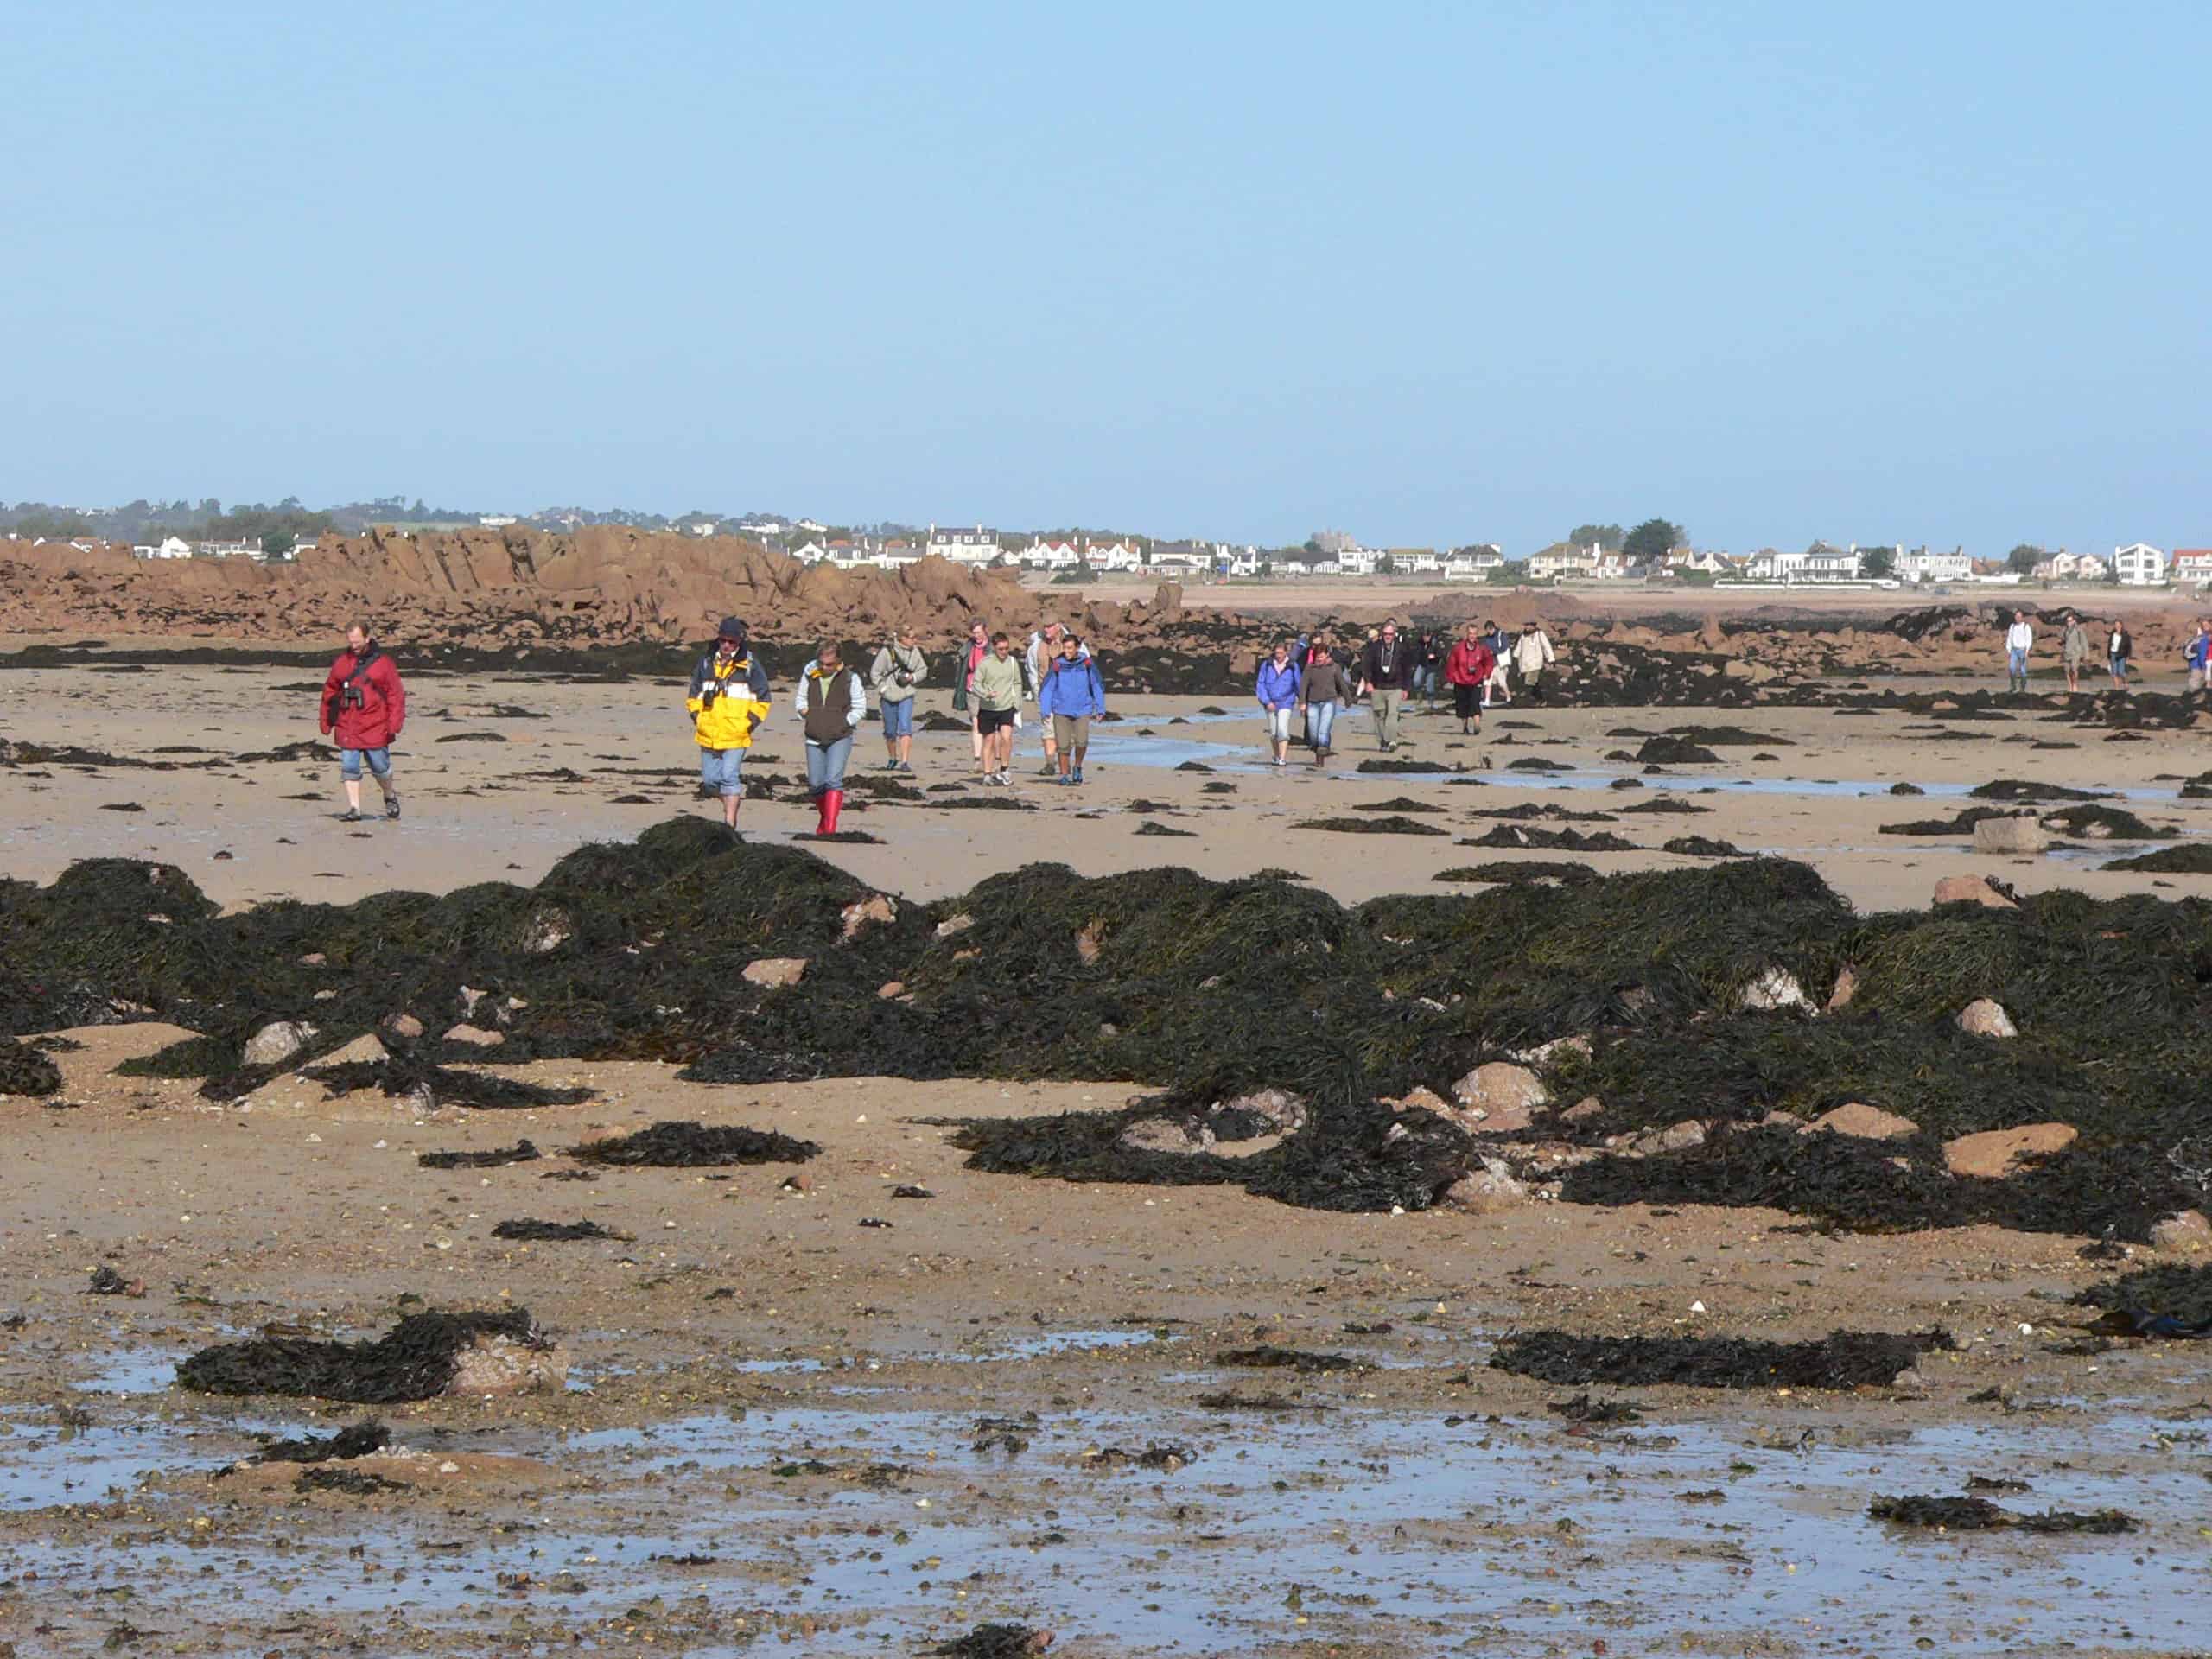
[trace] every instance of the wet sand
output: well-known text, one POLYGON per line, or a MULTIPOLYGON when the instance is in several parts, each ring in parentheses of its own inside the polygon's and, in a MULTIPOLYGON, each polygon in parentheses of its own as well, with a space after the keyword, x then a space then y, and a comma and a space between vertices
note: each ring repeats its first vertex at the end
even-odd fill
MULTIPOLYGON (((0 1638, 21 1654, 193 1653, 912 1652, 993 1619, 1052 1629, 1068 1654, 2182 1653, 2201 1650, 2211 1414, 2199 1344, 2143 1343, 2075 1353, 2068 1295, 2118 1269, 2081 1259, 2082 1240, 1975 1229, 1903 1236, 1825 1236, 1769 1211, 1530 1206, 1500 1216, 1320 1214, 1221 1189, 1070 1185, 968 1172, 932 1119, 1118 1105, 1128 1085, 862 1079, 753 1088, 684 1084, 655 1065, 543 1063, 517 1074, 600 1092, 579 1107, 412 1116, 400 1103, 286 1077, 230 1107, 111 1069, 181 1034, 151 1026, 75 1031, 55 1101, 0 1103, 9 1159, 0 1363, 0 1638), (435 1402, 385 1411, 402 1453, 361 1461, 392 1490, 300 1492, 287 1465, 207 1479, 266 1433, 326 1433, 365 1410, 193 1396, 168 1385, 182 1354, 275 1325, 353 1338, 385 1329, 412 1296, 437 1306, 525 1305, 574 1356, 566 1393, 435 1402), (1643 1421, 1586 1427, 1547 1409, 1572 1394, 1486 1368, 1494 1341, 1513 1329, 1791 1338, 1935 1326, 1958 1341, 1886 1390, 1626 1389, 1643 1421), (804 1169, 619 1170, 546 1181, 585 1132, 675 1118, 785 1130, 824 1147, 804 1169), (2127 1537, 1904 1535, 1864 1515, 1878 1493, 1961 1493, 1974 1477, 2024 1482, 2006 1509, 2126 1510, 2145 1529, 2127 1537), (1239 1369, 1221 1355, 1260 1341, 1348 1356, 1373 1369, 1313 1376, 1239 1369), (510 1217, 594 1220, 629 1240, 519 1245, 489 1236, 510 1217), (521 1136, 549 1156, 490 1171, 420 1169, 421 1151, 505 1147, 521 1136), (100 1264, 145 1286, 143 1298, 81 1294, 100 1264)), ((882 804, 851 820, 885 844, 820 849, 880 887, 925 897, 1040 859, 1095 874, 1173 861, 1217 876, 1284 865, 1344 899, 1427 890, 1442 867, 1528 856, 1627 869, 1685 861, 1668 854, 1521 853, 1452 845, 1524 802, 1599 810, 1672 792, 1713 811, 1596 823, 1648 847, 1689 833, 1808 859, 1861 908, 1923 904, 1941 875, 1988 871, 2024 887, 2204 893, 2209 879, 2096 873, 2087 853, 2011 861, 1876 832, 1880 823, 1954 814, 1970 785, 2008 776, 2126 791, 2141 817, 2202 836, 2212 810, 2159 779, 2212 767, 2202 734, 2120 742, 2024 713, 1944 741, 1922 719, 1815 710, 1498 709, 1483 741, 1424 716, 1401 756, 1468 765, 1482 784, 1350 772, 1373 747, 1363 715, 1344 727, 1338 772, 1278 775, 1260 765, 1256 718, 1198 719, 1199 700, 1128 699, 1078 791, 1020 779, 1027 814, 882 804), (1606 732, 1725 721, 1784 739, 1663 778, 1603 757, 1637 743, 1606 732), (1443 836, 1338 836, 1293 826, 1402 796, 1440 808, 1443 836), (1546 779, 1504 770, 1527 756, 1573 769, 1546 779)), ((690 802, 691 753, 671 689, 418 677, 402 755, 408 817, 397 826, 335 824, 334 766, 230 759, 314 735, 297 671, 164 673, 184 726, 118 720, 116 677, 73 671, 0 675, 0 736, 135 754, 186 742, 217 767, 0 770, 0 868, 37 880, 94 854, 167 858, 230 904, 534 879, 580 840, 630 835, 690 802)), ((779 840, 811 823, 789 785, 744 809, 748 835, 779 840)), ((918 741, 918 785, 964 772, 964 734, 918 741)), ((782 715, 753 772, 799 775, 792 725, 782 715)))

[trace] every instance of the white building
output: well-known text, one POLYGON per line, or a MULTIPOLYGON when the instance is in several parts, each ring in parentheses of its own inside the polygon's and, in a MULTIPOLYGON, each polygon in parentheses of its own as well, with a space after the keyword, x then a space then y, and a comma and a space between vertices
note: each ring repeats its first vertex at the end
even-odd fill
POLYGON ((1542 551, 1533 556, 1529 562, 1530 578, 1540 581, 1591 577, 1596 574, 1602 554, 1599 547, 1593 544, 1586 548, 1568 547, 1542 551))
POLYGON ((1944 582, 1966 581, 1973 575, 1972 560, 1960 549, 1941 553, 1923 547, 1907 551, 1900 550, 1895 558, 1894 575, 1902 581, 1916 582, 1944 582))
POLYGON ((2177 550, 2173 552, 2170 567, 2171 578, 2177 584, 2201 585, 2212 582, 2212 550, 2177 550))
POLYGON ((997 532, 977 524, 971 529, 930 526, 927 551, 958 563, 976 565, 988 565, 1001 556, 1001 550, 997 532))
POLYGON ((502 514, 480 515, 479 522, 480 527, 502 528, 513 525, 518 522, 515 516, 502 514))
POLYGON ((2037 563, 2033 568, 2032 575, 2037 581, 2103 582, 2110 569, 2103 560, 2090 555, 2075 556, 2063 550, 2050 558, 2037 563))
POLYGON ((2120 585, 2151 586, 2161 585, 2166 579, 2167 556, 2164 551, 2150 544, 2139 543, 2115 549, 2112 563, 2120 585))
POLYGON ((1485 581, 1491 573, 1502 568, 1504 563, 1502 549, 1493 544, 1476 544, 1452 550, 1440 560, 1440 574, 1446 581, 1485 581))
POLYGON ((189 559, 193 555, 192 546, 179 537, 173 535, 166 537, 156 546, 135 546, 133 551, 138 557, 152 559, 189 559))
POLYGON ((1796 554, 1764 550, 1752 559, 1748 573, 1752 580, 1792 582, 1853 582, 1862 578, 1863 559, 1856 549, 1840 550, 1822 546, 1796 554))

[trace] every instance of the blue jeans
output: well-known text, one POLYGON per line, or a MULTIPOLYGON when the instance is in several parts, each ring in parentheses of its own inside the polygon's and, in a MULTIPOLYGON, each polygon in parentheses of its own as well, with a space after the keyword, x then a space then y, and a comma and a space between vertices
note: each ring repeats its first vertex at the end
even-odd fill
POLYGON ((810 739, 805 741, 804 747, 810 791, 817 793, 827 790, 842 790, 847 766, 855 738, 849 734, 825 746, 810 739))
POLYGON ((741 772, 747 749, 734 747, 727 749, 702 748, 700 752, 702 785, 725 798, 742 795, 741 772))
POLYGON ((899 699, 885 698, 880 702, 883 736, 887 740, 912 734, 914 697, 899 699))
POLYGON ((2027 677, 2027 650, 2020 648, 2007 648, 2008 673, 2011 677, 2024 679, 2027 677))
POLYGON ((341 751, 341 774, 345 779, 359 782, 365 760, 371 773, 381 780, 390 776, 391 766, 388 747, 380 747, 373 749, 345 749, 341 751))
POLYGON ((1308 747, 1317 750, 1328 747, 1338 705, 1332 701, 1306 705, 1308 747))

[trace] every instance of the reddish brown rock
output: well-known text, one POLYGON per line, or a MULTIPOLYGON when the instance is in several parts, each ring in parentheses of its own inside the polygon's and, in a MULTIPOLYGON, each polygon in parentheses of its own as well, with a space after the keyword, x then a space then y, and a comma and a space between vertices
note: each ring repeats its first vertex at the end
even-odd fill
POLYGON ((2002 1179, 2014 1173, 2024 1159, 2063 1150, 2078 1138, 2078 1130, 2064 1123, 2049 1122, 1967 1135, 1946 1142, 1942 1149, 1946 1165, 1953 1175, 1985 1179, 2002 1179))

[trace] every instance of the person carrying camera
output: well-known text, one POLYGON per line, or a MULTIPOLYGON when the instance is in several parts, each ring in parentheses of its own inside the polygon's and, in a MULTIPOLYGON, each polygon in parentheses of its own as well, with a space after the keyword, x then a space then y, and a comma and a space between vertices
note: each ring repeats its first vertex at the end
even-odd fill
POLYGON ((770 713, 768 678, 765 669, 750 652, 746 623, 729 617, 721 622, 714 648, 694 667, 685 706, 694 718, 695 738, 701 753, 701 797, 719 796, 725 824, 734 834, 743 792, 741 768, 756 729, 770 713))
POLYGON ((887 751, 887 769, 896 772, 912 773, 910 759, 916 689, 927 674, 927 664, 918 646, 918 631, 908 624, 897 629, 893 640, 878 651, 871 666, 869 682, 878 698, 887 751))
POLYGON ((356 621, 346 629, 346 648, 333 663, 323 689, 320 708, 320 730, 326 735, 334 734, 341 753, 341 771, 348 806, 340 822, 360 822, 361 772, 365 761, 384 795, 386 819, 396 820, 401 816, 400 800, 392 779, 389 747, 404 724, 405 702, 404 688, 395 664, 377 644, 365 623, 356 621))

